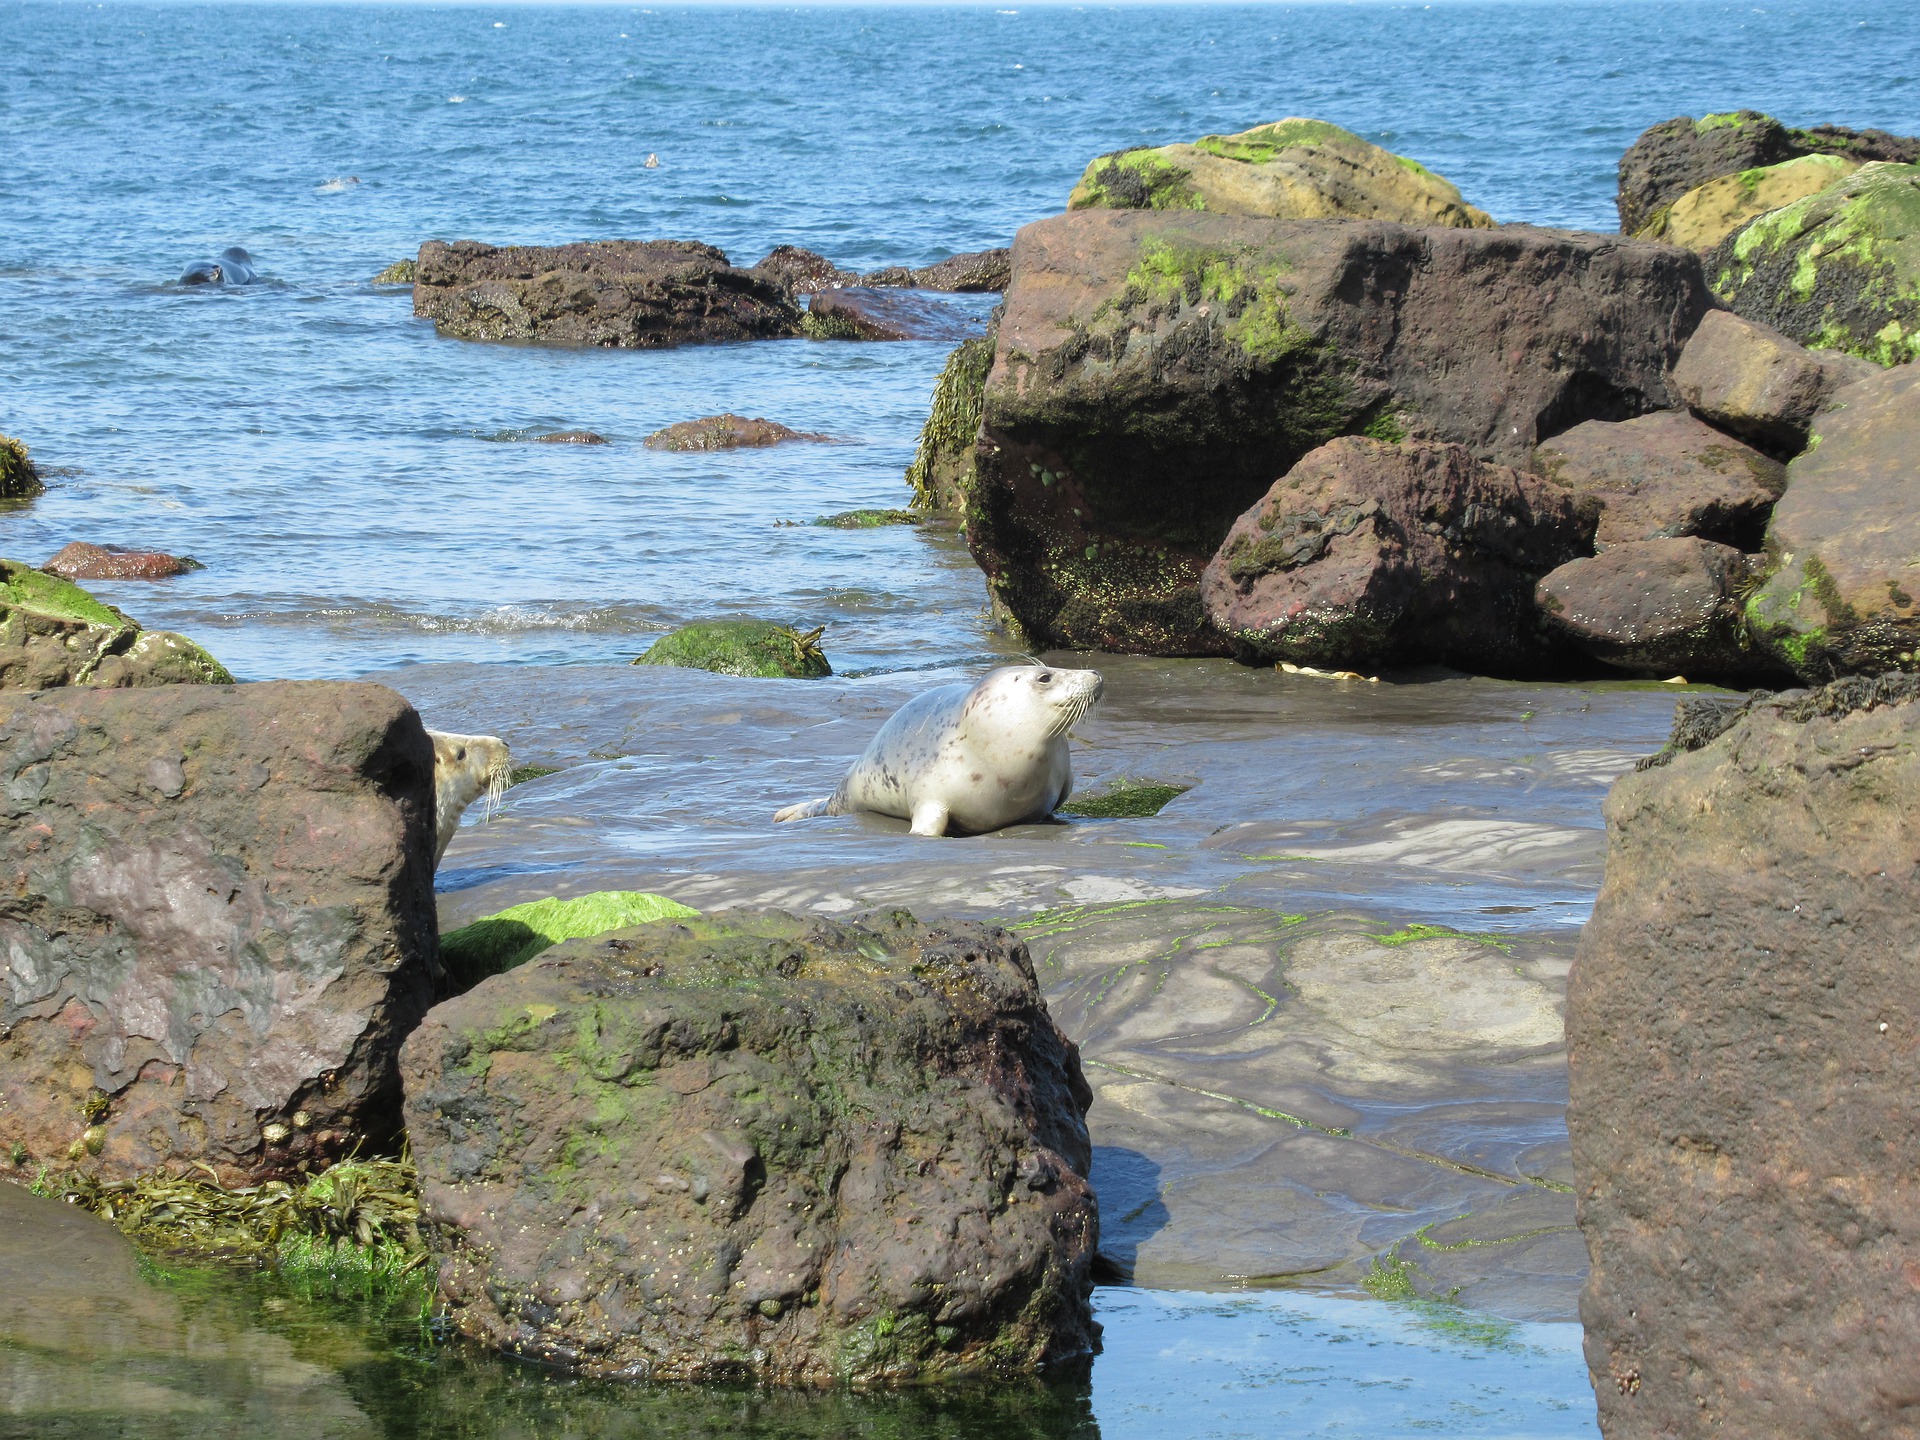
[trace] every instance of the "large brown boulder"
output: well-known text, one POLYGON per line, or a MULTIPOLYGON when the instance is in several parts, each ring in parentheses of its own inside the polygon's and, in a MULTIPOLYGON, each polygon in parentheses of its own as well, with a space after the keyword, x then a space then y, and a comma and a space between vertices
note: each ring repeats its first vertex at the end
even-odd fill
POLYGON ((1920 159, 1920 140, 1871 129, 1856 130, 1830 125, 1791 130, 1772 117, 1749 109, 1694 118, 1681 117, 1649 127, 1621 158, 1617 205, 1623 233, 1637 234, 1658 223, 1660 210, 1709 181, 1814 154, 1834 155, 1856 162, 1888 160, 1910 163, 1920 159))
POLYGON ((1581 1224, 1593 1263, 1580 1308, 1603 1433, 1611 1440, 1720 1436, 1910 1436, 1920 1383, 1920 1051, 1914 1029, 1920 1010, 1920 881, 1920 683, 1895 675, 1757 702, 1718 740, 1618 782, 1606 802, 1609 845, 1604 883, 1572 972, 1566 1013, 1572 1095, 1568 1114, 1581 1224))
POLYGON ((637 348, 789 337, 800 333, 800 315, 781 277, 764 270, 734 268, 720 249, 690 241, 593 241, 554 246, 497 247, 473 241, 428 241, 420 249, 415 269, 414 314, 434 321, 438 333, 462 339, 637 348))
POLYGON ((1484 673, 1520 675, 1554 668, 1556 648, 1538 626, 1532 593, 1538 577, 1591 547, 1593 508, 1531 475, 1478 461, 1462 446, 1428 442, 1398 444, 1344 437, 1309 454, 1237 521, 1202 577, 1201 594, 1208 616, 1244 658, 1344 669, 1438 662, 1484 673))
POLYGON ((1707 257, 1707 274, 1716 292, 1738 314, 1770 326, 1807 345, 1844 351, 1886 366, 1920 359, 1920 164, 1872 163, 1813 195, 1757 217, 1724 240, 1707 257))
POLYGON ((227 1183, 250 1183, 393 1140, 399 1122, 398 1043, 430 1006, 436 980, 432 747, 418 716, 401 696, 376 684, 288 682, 241 686, 184 686, 134 693, 69 689, 0 697, 0 872, 9 875, 0 920, 0 1141, 55 1167, 75 1162, 109 1179, 205 1165, 227 1183))
POLYGON ((1037 222, 1020 231, 990 374, 967 512, 967 537, 998 605, 1024 628, 1032 643, 1152 653, 1219 653, 1228 648, 1199 606, 1197 578, 1235 519, 1306 453, 1342 433, 1452 441, 1495 463, 1525 465, 1537 442, 1590 418, 1621 420, 1674 404, 1665 376, 1711 301, 1696 256, 1667 246, 1525 227, 1420 230, 1381 222, 1268 220, 1194 213, 1088 210, 1037 222))
POLYGON ((1879 372, 1840 391, 1832 407, 1816 418, 1811 446, 1790 464, 1788 489, 1772 513, 1766 544, 1778 567, 1748 605, 1749 621, 1760 640, 1805 680, 1821 680, 1842 673, 1872 673, 1912 665, 1920 648, 1920 506, 1915 503, 1920 470, 1920 365, 1879 372))
POLYGON ((1842 386, 1874 373, 1870 362, 1834 351, 1810 351, 1772 328, 1724 311, 1709 311, 1684 348, 1672 376, 1673 389, 1694 414, 1718 427, 1777 453, 1796 454, 1805 447, 1813 419, 1842 386))
POLYGON ((59 576, 12 561, 0 560, 0 691, 37 690, 68 686, 114 689, 179 684, 232 684, 233 678, 220 663, 193 641, 173 632, 145 630, 134 619, 59 576))
POLYGON ((403 1050, 408 1123, 426 1211, 448 1249, 439 1292, 461 1331, 515 1354, 588 1375, 638 1379, 754 1380, 783 1385, 904 1385, 967 1375, 1018 1374, 1098 1348, 1088 1303, 1097 1232, 1084 1113, 1091 1099, 1074 1049, 1050 1020, 1024 946, 1007 933, 972 923, 923 925, 901 911, 851 924, 745 910, 633 928, 564 943, 434 1009, 403 1050))
POLYGON ((1756 650, 1746 628, 1741 601, 1750 587, 1755 559, 1727 546, 1691 537, 1651 539, 1614 545, 1597 556, 1569 561, 1540 580, 1535 597, 1551 628, 1594 659, 1634 674, 1662 679, 1675 676, 1740 683, 1779 676, 1779 664, 1756 650))
POLYGON ((1207 135, 1194 142, 1124 150, 1094 159, 1069 197, 1068 208, 1196 210, 1217 214, 1297 219, 1379 219, 1415 225, 1489 228, 1495 223, 1487 213, 1464 202, 1458 187, 1414 161, 1394 154, 1330 123, 1295 116, 1230 135, 1207 135))
POLYGON ((1592 497, 1601 508, 1596 540, 1599 546, 1680 536, 1698 536, 1748 551, 1759 547, 1771 509, 1785 485, 1785 465, 1681 410, 1667 410, 1623 422, 1587 421, 1537 447, 1534 470, 1579 495, 1592 497))

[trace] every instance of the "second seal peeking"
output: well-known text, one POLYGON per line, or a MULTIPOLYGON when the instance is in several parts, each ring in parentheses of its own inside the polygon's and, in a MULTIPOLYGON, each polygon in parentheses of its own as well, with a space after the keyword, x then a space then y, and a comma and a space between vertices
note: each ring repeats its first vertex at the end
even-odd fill
POLYGON ((1046 818, 1071 794, 1072 780, 1067 734, 1101 696, 1104 682, 1098 672, 1035 665, 998 668, 973 685, 951 684, 930 690, 902 706, 882 727, 830 797, 785 807, 773 819, 783 821, 867 811, 909 820, 913 834, 979 833, 1046 818))

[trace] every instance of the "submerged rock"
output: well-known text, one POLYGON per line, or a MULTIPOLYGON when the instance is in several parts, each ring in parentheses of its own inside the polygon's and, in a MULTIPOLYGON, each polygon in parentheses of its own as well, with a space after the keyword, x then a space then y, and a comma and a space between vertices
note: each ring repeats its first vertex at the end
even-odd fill
POLYGON ((1574 559, 1540 579, 1536 599, 1550 626, 1595 660, 1635 674, 1662 679, 1673 676, 1744 683, 1779 677, 1779 664, 1756 650, 1745 623, 1741 604, 1754 581, 1757 559, 1728 546, 1693 537, 1649 539, 1613 545, 1597 557, 1574 559))
POLYGON ((1030 644, 1169 654, 1221 653, 1227 646, 1199 605, 1198 577, 1236 518, 1308 451, 1343 433, 1457 442, 1491 463, 1526 465, 1537 441, 1588 419, 1622 420, 1673 404, 1666 374, 1711 301, 1696 256, 1669 246, 1531 228, 1417 230, 1381 222, 1278 221, 1202 214, 1087 210, 1039 222, 1021 230, 984 401, 966 533, 998 605, 1022 626, 1030 644))
POLYGON ((205 567, 190 557, 176 557, 162 552, 121 549, 76 541, 64 547, 41 567, 44 571, 68 580, 157 579, 173 578, 205 567))
POLYGON ((810 298, 806 322, 807 333, 815 339, 894 340, 956 340, 978 333, 983 323, 955 307, 915 295, 863 286, 818 291, 810 298))
POLYGON ((693 241, 584 241, 567 245, 496 247, 473 241, 424 243, 415 266, 414 314, 433 320, 438 333, 462 339, 641 348, 789 337, 799 334, 800 314, 784 286, 766 273, 733 268, 722 251, 693 241))
POLYGON ((1591 546, 1593 509, 1531 475, 1478 461, 1462 446, 1423 442, 1393 445, 1357 437, 1332 441, 1306 457, 1237 521, 1202 577, 1200 593, 1211 621, 1244 658, 1338 668, 1441 663, 1481 673, 1521 675, 1552 668, 1555 648, 1537 624, 1531 597, 1536 579, 1591 546))
POLYGON ((513 969, 560 942, 660 920, 696 916, 699 912, 661 895, 634 891, 603 891, 568 899, 553 897, 519 904, 473 921, 440 937, 440 954, 452 993, 462 993, 487 977, 513 969))
POLYGON ((1069 198, 1068 208, 1195 210, 1217 214, 1296 219, 1378 219, 1422 226, 1491 227, 1494 222, 1485 212, 1464 203, 1457 187, 1414 161, 1388 152, 1337 126, 1317 120, 1290 118, 1229 135, 1207 135, 1192 143, 1122 150, 1092 161, 1069 198))
POLYGON ((1778 165, 1804 155, 1832 155, 1858 163, 1881 160, 1911 163, 1920 159, 1920 140, 1875 130, 1858 131, 1828 124, 1798 131, 1752 109, 1691 118, 1681 117, 1650 127, 1623 156, 1619 166, 1618 210, 1623 233, 1636 234, 1662 225, 1661 211, 1691 191, 1720 178, 1778 165))
POLYGON ((416 261, 412 259, 402 259, 389 265, 373 277, 371 283, 378 285, 411 286, 415 283, 416 273, 416 261))
POLYGON ((448 1248, 439 1291, 460 1331, 514 1354, 594 1377, 870 1387, 1030 1372, 1098 1348, 1089 1302, 1097 1229, 1084 1116, 1090 1098, 1075 1050, 1049 1018, 1024 946, 1006 933, 968 922, 926 926, 901 911, 853 924, 742 910, 571 941, 434 1009, 404 1047, 408 1121, 426 1211, 448 1248))
POLYGON ((1673 409, 1622 422, 1588 421, 1538 446, 1533 468, 1548 479, 1600 504, 1596 542, 1601 548, 1626 542, 1695 535, 1743 550, 1758 550, 1771 508, 1786 484, 1783 464, 1682 411, 1673 409))
POLYGON ((1757 216, 1819 192, 1860 168, 1860 162, 1833 155, 1810 155, 1721 177, 1686 193, 1669 206, 1661 208, 1636 234, 1637 238, 1658 239, 1704 253, 1710 251, 1734 231, 1757 216))
POLYGON ((31 498, 43 493, 44 487, 26 446, 19 440, 0 434, 0 500, 14 500, 31 498))
POLYGON ((632 663, 636 665, 669 665, 749 678, 813 678, 831 675, 831 667, 818 642, 825 626, 803 633, 775 622, 753 619, 695 621, 662 637, 632 663))
POLYGON ((1708 257, 1707 272, 1716 292, 1740 315, 1771 326, 1803 344, 1845 351, 1888 366, 1920 358, 1920 164, 1873 163, 1811 196, 1756 218, 1723 241, 1708 257))
POLYGON ((528 438, 534 443, 551 444, 568 444, 594 446, 606 445, 610 443, 607 438, 595 432, 586 430, 568 430, 534 435, 528 438))
POLYGON ((1789 465, 1787 491, 1773 510, 1766 541, 1779 566, 1748 604, 1749 622, 1760 640, 1805 680, 1822 680, 1841 673, 1872 673, 1914 665, 1920 642, 1920 513, 1913 502, 1915 456, 1920 453, 1920 366, 1902 366, 1847 386, 1831 408, 1817 417, 1811 447, 1789 465))
POLYGON ((1673 373, 1673 387, 1692 412, 1715 426, 1776 451, 1794 455, 1805 447, 1813 419, 1843 385, 1875 373, 1869 362, 1833 351, 1812 352, 1771 328, 1718 309, 1707 314, 1684 349, 1673 373))
POLYGON ((802 432, 763 418, 747 418, 729 412, 718 415, 674 423, 649 435, 644 443, 650 449, 684 452, 760 448, 791 442, 834 443, 834 437, 820 433, 802 432))
POLYGON ((0 691, 82 686, 106 689, 183 684, 233 684, 233 677, 205 649, 173 632, 143 630, 135 620, 61 577, 15 562, 0 560, 0 691))
POLYGON ((816 518, 810 523, 815 526, 839 529, 868 529, 898 526, 918 526, 928 518, 923 512, 894 509, 856 509, 816 518))
POLYGON ((367 684, 277 682, 239 687, 183 686, 131 695, 70 689, 0 697, 0 773, 10 785, 0 862, 11 881, 0 931, 0 1139, 55 1167, 77 1163, 103 1178, 130 1178, 160 1167, 208 1166, 224 1184, 250 1183, 391 1141, 399 1128, 397 1046, 430 1005, 438 971, 434 947, 432 749, 417 714, 392 690, 367 684))
POLYGON ((1607 798, 1607 872, 1571 976, 1567 1016, 1574 1171, 1592 1271, 1580 1308, 1603 1432, 1614 1440, 1677 1436, 1896 1435, 1910 1428, 1920 1295, 1911 1278, 1920 1230, 1911 1137, 1920 1132, 1920 1056, 1912 1029, 1920 1007, 1920 894, 1914 868, 1920 832, 1920 681, 1895 675, 1760 700, 1721 738, 1619 782, 1607 798))

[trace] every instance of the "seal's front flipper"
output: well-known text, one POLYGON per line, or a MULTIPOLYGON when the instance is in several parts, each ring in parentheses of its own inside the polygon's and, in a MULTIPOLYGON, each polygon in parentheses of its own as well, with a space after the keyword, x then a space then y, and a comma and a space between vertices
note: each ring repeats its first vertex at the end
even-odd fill
POLYGON ((799 803, 785 807, 775 813, 772 819, 777 823, 824 816, 830 813, 831 797, 823 797, 812 801, 799 803))
POLYGON ((949 819, 949 807, 936 801, 928 800, 915 806, 911 819, 911 834, 936 837, 945 835, 949 819))

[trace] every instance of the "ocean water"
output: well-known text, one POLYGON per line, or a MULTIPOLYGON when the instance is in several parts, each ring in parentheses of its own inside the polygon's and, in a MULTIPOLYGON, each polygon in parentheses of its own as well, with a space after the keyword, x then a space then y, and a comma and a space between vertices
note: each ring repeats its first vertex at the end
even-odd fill
POLYGON ((1669 116, 1751 104, 1787 119, 1920 130, 1920 32, 1909 0, 1610 0, 1594 3, 850 7, 5 4, 0 8, 0 423, 55 472, 46 497, 0 515, 0 554, 37 563, 74 538, 190 553, 208 568, 175 582, 100 587, 143 622, 192 632, 246 678, 344 676, 426 661, 618 662, 689 617, 746 612, 828 626, 827 647, 842 672, 971 663, 995 652, 980 578, 955 537, 935 531, 840 532, 779 523, 905 500, 902 476, 944 345, 786 342, 653 353, 542 350, 444 341, 369 276, 431 237, 539 243, 597 237, 700 238, 747 264, 778 242, 813 246, 848 266, 923 262, 1008 241, 1018 225, 1054 212, 1093 155, 1301 114, 1331 119, 1439 170, 1501 219, 1610 229, 1614 163, 1641 128, 1669 116), (638 443, 659 425, 728 408, 843 437, 846 444, 714 457, 655 454, 638 443), (183 268, 238 242, 257 256, 263 283, 229 292, 180 289, 183 268), (569 426, 600 430, 610 447, 539 446, 494 437, 569 426))

